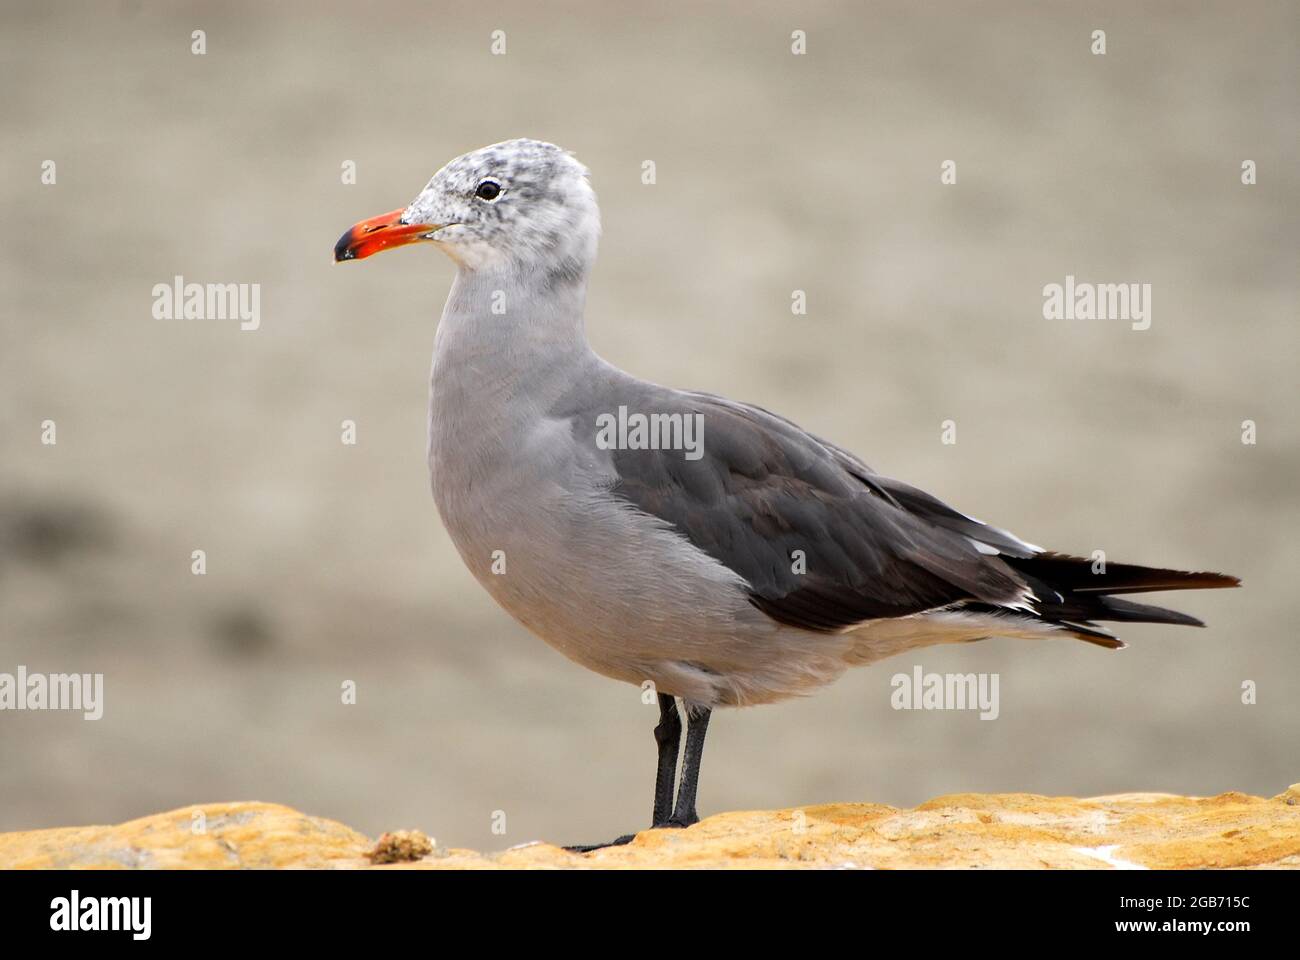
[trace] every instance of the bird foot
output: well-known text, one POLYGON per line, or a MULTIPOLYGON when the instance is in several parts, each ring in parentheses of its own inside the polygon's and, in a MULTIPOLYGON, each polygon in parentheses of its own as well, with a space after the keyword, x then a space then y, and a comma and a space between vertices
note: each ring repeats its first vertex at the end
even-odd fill
POLYGON ((696 814, 684 817, 673 817, 662 823, 654 824, 652 829, 683 829, 693 825, 699 822, 699 818, 696 814))
MULTIPOLYGON (((576 845, 563 847, 567 852, 582 854, 611 847, 625 845, 633 841, 638 834, 627 834, 610 842, 586 845, 576 845)), ((673 817, 665 821, 652 824, 651 829, 684 829, 700 821, 697 815, 683 817, 673 817)))
POLYGON ((611 841, 604 843, 585 845, 576 845, 563 847, 565 850, 572 853, 584 854, 597 850, 628 844, 635 838, 636 834, 628 834, 611 841))

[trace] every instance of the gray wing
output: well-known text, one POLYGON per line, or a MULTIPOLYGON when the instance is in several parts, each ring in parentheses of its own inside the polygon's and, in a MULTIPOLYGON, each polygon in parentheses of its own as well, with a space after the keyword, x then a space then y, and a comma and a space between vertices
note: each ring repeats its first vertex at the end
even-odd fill
POLYGON ((969 601, 1005 606, 1025 604, 1027 585, 996 553, 1031 551, 1027 544, 961 514, 921 491, 874 474, 861 460, 764 410, 705 394, 647 388, 634 410, 703 415, 702 458, 690 461, 680 450, 613 450, 616 479, 611 492, 668 524, 698 548, 740 575, 750 585, 750 602, 777 621, 811 630, 834 631, 874 618, 898 617, 969 601))

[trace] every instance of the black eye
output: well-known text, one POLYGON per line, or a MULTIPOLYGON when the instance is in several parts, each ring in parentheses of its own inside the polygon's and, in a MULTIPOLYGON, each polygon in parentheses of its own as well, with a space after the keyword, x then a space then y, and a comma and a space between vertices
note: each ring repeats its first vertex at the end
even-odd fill
POLYGON ((502 192, 499 184, 492 180, 484 180, 478 186, 476 190, 475 195, 482 200, 489 201, 495 200, 502 192))

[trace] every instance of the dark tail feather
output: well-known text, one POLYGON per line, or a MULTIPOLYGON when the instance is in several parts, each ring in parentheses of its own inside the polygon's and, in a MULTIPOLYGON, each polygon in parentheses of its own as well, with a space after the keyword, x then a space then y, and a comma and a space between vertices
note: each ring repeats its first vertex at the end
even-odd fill
POLYGON ((1127 646, 1119 637, 1094 625, 1087 625, 1070 622, 1062 621, 1057 624, 1066 629, 1076 638, 1107 649, 1122 649, 1127 646))

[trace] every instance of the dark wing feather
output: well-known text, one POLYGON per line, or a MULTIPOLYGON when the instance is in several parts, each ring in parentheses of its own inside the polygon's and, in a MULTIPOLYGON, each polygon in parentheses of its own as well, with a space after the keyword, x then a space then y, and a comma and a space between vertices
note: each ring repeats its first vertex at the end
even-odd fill
POLYGON ((915 499, 925 495, 899 484, 890 489, 859 460, 765 411, 702 394, 654 393, 643 398, 643 412, 703 414, 703 457, 689 461, 681 451, 615 450, 612 459, 618 477, 611 492, 667 523, 698 548, 742 576, 750 585, 752 603, 777 621, 813 630, 834 631, 874 618, 904 616, 968 600, 1000 605, 1018 602, 1026 589, 1022 580, 999 558, 980 553, 961 529, 903 508, 895 490, 915 499), (795 550, 803 552, 807 572, 795 572, 795 550))

